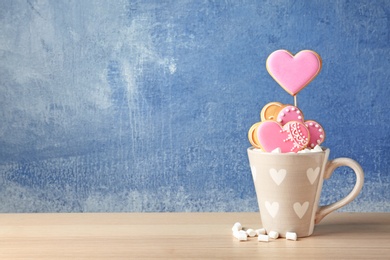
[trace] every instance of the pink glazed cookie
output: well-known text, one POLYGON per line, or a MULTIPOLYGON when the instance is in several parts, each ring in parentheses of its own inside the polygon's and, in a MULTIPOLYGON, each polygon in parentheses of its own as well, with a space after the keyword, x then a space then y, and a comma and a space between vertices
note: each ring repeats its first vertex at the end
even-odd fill
POLYGON ((303 115, 299 108, 296 107, 291 105, 287 105, 281 110, 279 112, 276 118, 276 120, 277 122, 282 124, 283 125, 291 121, 297 121, 304 122, 303 119, 303 115))
POLYGON ((280 148, 282 153, 293 152, 297 152, 307 147, 309 143, 309 132, 305 124, 301 122, 295 121, 289 122, 282 126, 282 125, 272 120, 268 120, 260 123, 255 127, 253 135, 254 139, 254 143, 258 144, 263 151, 270 152, 277 148, 280 148))
POLYGON ((309 131, 310 135, 309 145, 307 145, 311 148, 313 148, 317 145, 319 145, 324 142, 325 138, 325 132, 320 124, 319 125, 316 121, 310 120, 308 120, 304 122, 309 131))
POLYGON ((266 62, 266 67, 269 73, 279 85, 287 91, 290 95, 294 96, 312 81, 317 76, 321 69, 322 65, 321 57, 316 52, 309 50, 303 50, 294 55, 292 55, 288 50, 278 50, 270 54, 266 62))
POLYGON ((279 112, 279 113, 276 118, 276 121, 282 125, 282 126, 287 123, 293 121, 297 121, 301 122, 305 124, 309 131, 309 147, 313 149, 316 145, 320 145, 325 139, 325 133, 323 127, 317 122, 313 120, 304 121, 304 117, 303 114, 300 109, 294 106, 290 105, 289 105, 285 107, 279 112))

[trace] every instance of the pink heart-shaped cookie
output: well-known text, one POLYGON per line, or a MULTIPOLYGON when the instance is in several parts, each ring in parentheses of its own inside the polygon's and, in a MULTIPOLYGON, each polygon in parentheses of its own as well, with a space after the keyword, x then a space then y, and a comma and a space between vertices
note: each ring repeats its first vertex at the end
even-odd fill
POLYGON ((291 121, 282 126, 278 123, 272 120, 261 122, 256 128, 256 133, 257 142, 264 151, 270 152, 277 148, 280 148, 282 153, 291 152, 297 152, 303 149, 308 145, 309 141, 309 132, 307 128, 303 123, 296 121, 291 121))
POLYGON ((270 75, 290 94, 294 96, 313 80, 321 70, 322 62, 320 56, 316 52, 309 50, 305 50, 301 51, 294 56, 288 50, 278 50, 270 54, 266 62, 266 67, 270 75))
POLYGON ((282 126, 289 122, 293 121, 297 121, 301 122, 305 124, 309 131, 309 145, 307 145, 311 148, 315 147, 316 145, 320 145, 325 139, 325 133, 323 127, 317 122, 313 120, 304 121, 304 117, 302 111, 301 113, 300 109, 294 106, 290 105, 289 105, 285 107, 278 113, 278 114, 276 118, 277 122, 281 124, 282 126))

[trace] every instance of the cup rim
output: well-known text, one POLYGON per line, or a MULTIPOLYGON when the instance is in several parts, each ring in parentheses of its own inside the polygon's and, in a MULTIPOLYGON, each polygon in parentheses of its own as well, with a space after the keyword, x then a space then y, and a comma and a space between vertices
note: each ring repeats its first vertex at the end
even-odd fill
POLYGON ((288 156, 286 155, 293 156, 303 156, 313 154, 326 153, 324 152, 330 151, 330 149, 326 147, 322 146, 320 146, 322 149, 322 151, 314 151, 302 153, 289 152, 287 153, 278 153, 266 152, 260 149, 253 146, 247 148, 248 151, 255 152, 268 155, 283 156, 288 156))

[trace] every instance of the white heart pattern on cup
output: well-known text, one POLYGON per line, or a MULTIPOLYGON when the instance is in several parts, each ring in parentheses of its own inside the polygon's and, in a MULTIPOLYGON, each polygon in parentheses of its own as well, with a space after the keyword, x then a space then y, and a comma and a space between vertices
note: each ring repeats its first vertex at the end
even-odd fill
POLYGON ((256 171, 256 167, 254 166, 249 167, 251 168, 251 170, 254 182, 256 180, 256 176, 257 172, 256 171))
POLYGON ((307 201, 302 204, 301 204, 298 202, 294 203, 293 207, 295 212, 300 219, 302 219, 302 218, 305 214, 309 206, 309 202, 307 201))
POLYGON ((274 182, 279 186, 283 181, 286 176, 286 172, 287 173, 285 169, 280 169, 278 172, 276 169, 272 168, 269 171, 269 173, 274 182))
POLYGON ((307 174, 307 178, 308 178, 311 184, 313 184, 316 180, 319 174, 320 170, 320 168, 318 167, 314 168, 316 169, 310 168, 308 169, 306 173, 307 174))
POLYGON ((278 212, 279 208, 279 204, 280 203, 276 202, 271 203, 267 201, 265 203, 266 208, 271 216, 272 216, 274 219, 276 215, 278 212))

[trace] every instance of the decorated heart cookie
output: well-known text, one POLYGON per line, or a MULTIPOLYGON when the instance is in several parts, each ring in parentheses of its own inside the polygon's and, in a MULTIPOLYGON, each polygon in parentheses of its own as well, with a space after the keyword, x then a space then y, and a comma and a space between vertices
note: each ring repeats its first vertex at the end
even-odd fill
POLYGON ((324 130, 321 125, 317 122, 313 120, 304 121, 304 117, 303 114, 300 109, 296 107, 291 105, 287 105, 280 111, 276 118, 276 121, 282 125, 282 126, 287 123, 293 121, 297 121, 301 122, 305 124, 309 131, 309 147, 313 149, 316 145, 320 145, 325 139, 325 134, 324 130))
POLYGON ((270 54, 266 62, 267 69, 271 76, 289 93, 294 97, 294 106, 283 104, 279 102, 273 102, 269 103, 262 108, 260 115, 261 121, 254 124, 248 131, 248 138, 253 147, 261 149, 266 152, 279 152, 283 153, 290 152, 297 152, 307 147, 315 149, 325 140, 325 133, 323 128, 318 122, 311 120, 305 121, 302 111, 297 106, 297 99, 296 95, 315 78, 321 69, 322 63, 320 56, 313 51, 308 50, 304 50, 294 55, 285 50, 278 50, 270 54))
POLYGON ((253 137, 254 135, 254 143, 258 144, 263 151, 270 152, 277 148, 280 148, 282 153, 291 152, 297 152, 305 148, 309 143, 309 132, 307 128, 304 123, 296 121, 292 121, 287 123, 283 126, 275 121, 268 120, 260 123, 255 127, 253 137))
POLYGON ((294 56, 288 50, 277 50, 269 56, 266 62, 266 67, 269 73, 290 95, 294 96, 313 80, 321 70, 322 62, 320 56, 316 52, 309 50, 305 50, 301 51, 294 56))

